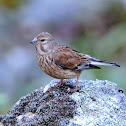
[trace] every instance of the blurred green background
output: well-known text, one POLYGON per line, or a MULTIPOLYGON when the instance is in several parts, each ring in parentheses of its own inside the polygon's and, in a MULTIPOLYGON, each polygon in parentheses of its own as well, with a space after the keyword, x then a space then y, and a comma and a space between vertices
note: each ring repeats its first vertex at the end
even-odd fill
POLYGON ((126 53, 126 0, 90 0, 86 1, 82 0, 78 0, 73 2, 73 0, 65 0, 61 1, 57 0, 0 0, 0 114, 6 114, 12 107, 19 98, 27 94, 37 88, 39 88, 49 83, 53 78, 49 77, 50 76, 44 74, 39 68, 36 61, 35 49, 34 46, 29 43, 37 34, 41 32, 46 31, 50 33, 55 37, 57 41, 79 51, 79 52, 86 53, 92 56, 100 59, 112 61, 117 63, 121 65, 121 68, 102 66, 102 70, 96 70, 84 71, 81 75, 80 79, 91 80, 107 80, 112 81, 118 84, 118 88, 122 88, 125 94, 126 94, 126 53))

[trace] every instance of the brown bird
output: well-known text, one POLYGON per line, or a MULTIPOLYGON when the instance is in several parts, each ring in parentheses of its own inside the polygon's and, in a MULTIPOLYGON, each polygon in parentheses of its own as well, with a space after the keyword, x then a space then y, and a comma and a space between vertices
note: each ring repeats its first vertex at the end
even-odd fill
POLYGON ((46 32, 42 32, 34 38, 31 42, 32 43, 37 43, 35 44, 36 50, 36 55, 38 64, 41 69, 46 73, 52 77, 59 79, 61 79, 60 84, 63 83, 63 79, 69 79, 77 77, 76 85, 74 89, 70 91, 75 92, 77 91, 78 80, 80 75, 83 70, 92 69, 100 69, 100 67, 94 65, 101 65, 114 66, 121 67, 115 63, 98 59, 97 59, 86 54, 80 53, 68 47, 61 44, 57 43, 56 42, 52 36, 52 35, 46 32))

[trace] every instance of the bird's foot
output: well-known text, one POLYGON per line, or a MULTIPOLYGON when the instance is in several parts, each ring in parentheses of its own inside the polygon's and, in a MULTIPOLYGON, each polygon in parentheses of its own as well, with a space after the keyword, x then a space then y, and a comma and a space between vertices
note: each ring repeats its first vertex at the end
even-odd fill
POLYGON ((65 79, 62 83, 62 84, 66 83, 70 83, 70 81, 66 80, 65 79))
POLYGON ((78 89, 76 86, 74 89, 70 89, 69 93, 74 93, 79 90, 78 89))
POLYGON ((54 86, 59 86, 63 83, 60 81, 56 82, 55 81, 56 85, 54 86))
POLYGON ((64 81, 62 78, 60 81, 54 83, 56 83, 56 86, 61 86, 61 84, 68 83, 70 82, 67 80, 64 81))

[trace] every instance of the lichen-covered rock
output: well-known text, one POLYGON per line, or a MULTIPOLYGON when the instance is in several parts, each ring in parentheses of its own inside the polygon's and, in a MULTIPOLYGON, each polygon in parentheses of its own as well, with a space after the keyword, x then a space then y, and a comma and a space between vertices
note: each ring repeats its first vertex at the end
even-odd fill
POLYGON ((79 89, 80 90, 75 93, 69 93, 70 89, 74 87, 75 85, 75 80, 71 79, 73 80, 69 80, 69 83, 63 84, 60 86, 56 86, 56 80, 51 81, 49 85, 48 85, 44 88, 38 89, 33 92, 22 98, 16 103, 11 111, 6 115, 1 115, 0 118, 0 126, 15 126, 13 125, 20 126, 83 126, 104 126, 102 125, 109 126, 126 126, 126 98, 122 90, 117 89, 117 88, 116 84, 108 81, 103 81, 99 80, 93 81, 89 80, 85 81, 81 80, 79 82, 79 89))
POLYGON ((87 126, 126 126, 126 98, 122 92, 122 91, 117 89, 116 84, 112 83, 113 82, 105 81, 98 80, 96 81, 80 81, 81 89, 80 91, 73 94, 71 96, 76 102, 77 107, 76 108, 76 113, 78 114, 75 114, 73 119, 70 122, 70 126, 72 126, 71 124, 77 124, 87 126))

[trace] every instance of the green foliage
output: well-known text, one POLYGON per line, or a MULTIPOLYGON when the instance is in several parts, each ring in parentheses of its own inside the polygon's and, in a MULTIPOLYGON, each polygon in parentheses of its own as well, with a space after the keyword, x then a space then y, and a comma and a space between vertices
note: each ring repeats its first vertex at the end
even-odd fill
POLYGON ((0 107, 4 105, 5 104, 7 100, 7 96, 5 94, 1 93, 0 94, 0 107))
POLYGON ((7 103, 8 102, 8 98, 6 94, 0 93, 0 114, 4 114, 2 113, 6 111, 4 107, 7 103))
POLYGON ((10 10, 14 10, 18 8, 22 5, 23 1, 24 0, 0 0, 0 5, 1 5, 10 10))
POLYGON ((115 57, 116 53, 119 52, 120 48, 122 48, 126 46, 126 24, 120 24, 118 25, 113 28, 106 34, 96 43, 94 49, 95 47, 95 55, 101 57, 107 58, 109 59, 115 57))

